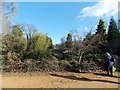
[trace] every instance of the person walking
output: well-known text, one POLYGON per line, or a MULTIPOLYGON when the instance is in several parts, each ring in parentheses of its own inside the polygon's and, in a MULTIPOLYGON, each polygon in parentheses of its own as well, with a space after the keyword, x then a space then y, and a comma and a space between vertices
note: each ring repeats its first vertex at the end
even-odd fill
POLYGON ((106 69, 108 76, 111 72, 111 76, 113 76, 113 65, 114 61, 112 56, 107 52, 106 55, 105 59, 106 69))

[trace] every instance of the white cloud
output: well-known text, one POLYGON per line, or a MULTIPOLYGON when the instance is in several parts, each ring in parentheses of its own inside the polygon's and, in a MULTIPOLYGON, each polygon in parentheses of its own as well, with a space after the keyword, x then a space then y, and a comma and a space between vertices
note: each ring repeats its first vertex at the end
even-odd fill
POLYGON ((76 36, 80 36, 78 33, 74 32, 73 35, 76 36))
POLYGON ((86 32, 90 31, 90 28, 88 27, 84 27, 86 28, 77 28, 76 30, 79 32, 83 31, 86 32))
POLYGON ((85 26, 85 30, 88 30, 90 28, 86 27, 85 26))
POLYGON ((99 2, 98 2, 94 5, 90 7, 87 7, 83 8, 80 12, 80 16, 79 14, 78 18, 83 17, 94 17, 92 16, 100 17, 105 15, 106 16, 112 16, 118 13, 118 1, 120 1, 120 0, 99 0, 99 2))

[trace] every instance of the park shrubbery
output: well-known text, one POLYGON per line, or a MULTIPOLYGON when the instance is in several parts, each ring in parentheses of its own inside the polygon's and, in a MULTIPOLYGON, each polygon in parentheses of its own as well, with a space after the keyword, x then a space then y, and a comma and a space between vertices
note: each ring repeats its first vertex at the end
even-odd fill
MULTIPOLYGON (((107 31, 104 24, 105 23, 101 18, 99 21, 96 31, 96 33, 92 34, 92 32, 87 33, 84 38, 79 36, 83 36, 76 30, 69 32, 66 38, 61 38, 61 43, 59 44, 53 45, 52 40, 47 34, 42 33, 38 33, 36 29, 33 25, 29 24, 11 25, 7 25, 9 26, 5 31, 4 29, 2 34, 0 34, 0 38, 2 38, 2 39, 0 43, 0 49, 1 53, 0 58, 0 63, 5 71, 12 71, 16 72, 17 71, 21 72, 36 71, 65 71, 63 70, 72 71, 85 71, 102 69, 104 61, 104 54, 106 51, 117 56, 120 56, 120 33, 118 29, 117 25, 113 17, 112 17, 109 24, 108 31, 109 32, 105 32, 107 31)), ((118 60, 119 66, 120 64, 120 60, 118 60)), ((10 19, 6 19, 7 22, 10 19)), ((12 5, 14 4, 10 4, 8 5, 12 5)))
MULTIPOLYGON (((9 33, 3 36, 2 42, 3 46, 2 45, 3 51, 3 53, 0 58, 4 58, 1 63, 4 67, 4 70, 7 71, 21 71, 25 72, 30 71, 61 71, 65 70, 70 71, 85 71, 103 69, 104 54, 106 49, 105 50, 102 48, 106 47, 107 49, 107 51, 111 51, 111 47, 109 47, 109 43, 111 46, 110 39, 107 39, 107 36, 109 33, 109 31, 107 35, 104 26, 103 22, 104 22, 101 18, 100 20, 97 31, 95 34, 88 33, 85 38, 81 40, 77 39, 72 40, 72 36, 75 37, 75 36, 69 33, 65 41, 58 45, 53 45, 52 43, 52 39, 47 36, 46 34, 40 33, 27 33, 25 38, 24 33, 19 25, 16 25, 12 27, 12 29, 11 33, 9 33), (103 25, 102 29, 101 30, 100 25, 103 25)), ((112 53, 117 55, 119 51, 117 49, 119 48, 115 45, 114 49, 112 52, 112 53)), ((114 21, 112 17, 110 24, 110 26, 114 21)), ((110 35, 108 38, 111 38, 110 35)), ((119 38, 117 37, 115 36, 115 38, 119 38)), ((115 34, 117 32, 116 30, 115 34)), ((114 41, 114 39, 111 40, 114 41)))

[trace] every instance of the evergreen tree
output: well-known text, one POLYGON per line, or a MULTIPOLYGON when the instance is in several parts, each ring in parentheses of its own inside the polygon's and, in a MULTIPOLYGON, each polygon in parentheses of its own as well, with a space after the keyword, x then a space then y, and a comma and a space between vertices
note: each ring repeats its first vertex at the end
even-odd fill
POLYGON ((104 26, 104 21, 101 19, 100 18, 99 23, 97 29, 97 34, 101 34, 105 35, 106 33, 105 24, 104 26))
POLYGON ((106 31, 104 23, 106 23, 101 19, 100 18, 99 23, 97 27, 97 31, 96 34, 98 34, 99 38, 99 43, 95 42, 97 43, 97 46, 99 44, 99 51, 106 52, 106 49, 105 49, 107 46, 107 40, 106 31))
POLYGON ((66 48, 68 49, 72 48, 72 37, 70 33, 68 33, 66 40, 66 48))
POLYGON ((110 21, 110 24, 109 25, 107 38, 108 44, 108 50, 113 53, 117 53, 119 49, 118 48, 118 44, 119 40, 118 42, 119 38, 119 31, 116 23, 113 17, 112 17, 110 21))
POLYGON ((118 21, 118 28, 120 31, 120 18, 118 21))
POLYGON ((119 31, 118 42, 118 50, 117 54, 120 56, 120 33, 119 31))
POLYGON ((92 36, 91 32, 89 32, 84 39, 84 41, 87 40, 91 40, 92 36))

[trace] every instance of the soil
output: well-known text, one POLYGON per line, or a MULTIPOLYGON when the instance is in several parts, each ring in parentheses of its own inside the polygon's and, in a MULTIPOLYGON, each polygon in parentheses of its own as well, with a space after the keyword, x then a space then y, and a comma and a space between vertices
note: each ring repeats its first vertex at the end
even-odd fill
POLYGON ((113 78, 112 76, 107 76, 106 73, 101 72, 99 73, 81 73, 65 72, 51 72, 47 73, 33 72, 35 73, 31 72, 33 73, 3 73, 2 76, 2 88, 118 88, 119 85, 120 87, 120 76, 118 74, 120 73, 114 73, 114 74, 113 78))

